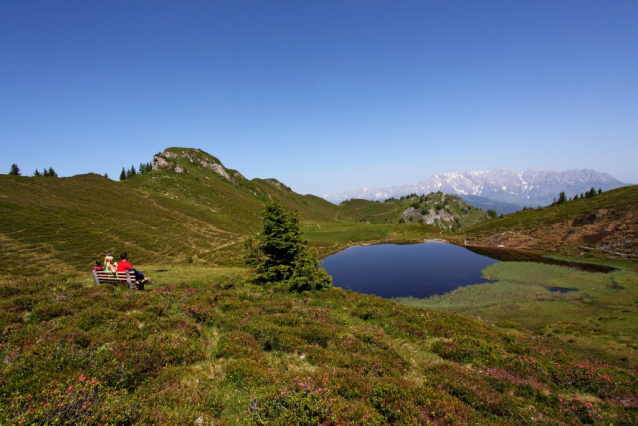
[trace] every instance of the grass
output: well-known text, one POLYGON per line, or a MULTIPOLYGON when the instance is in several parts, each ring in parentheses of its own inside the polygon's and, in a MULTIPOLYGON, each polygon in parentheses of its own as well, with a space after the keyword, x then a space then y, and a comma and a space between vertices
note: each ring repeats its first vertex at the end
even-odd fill
POLYGON ((227 169, 214 157, 199 150, 169 148, 161 156, 166 162, 162 168, 121 182, 116 182, 95 174, 53 179, 0 175, 0 249, 6 256, 0 267, 0 274, 5 273, 33 276, 48 272, 87 270, 108 251, 115 254, 128 250, 138 263, 196 263, 214 266, 241 266, 243 257, 242 239, 260 230, 263 205, 270 197, 278 197, 288 209, 298 211, 307 237, 322 255, 343 249, 353 242, 394 241, 400 239, 419 241, 436 233, 432 228, 396 224, 411 200, 392 200, 386 203, 369 202, 362 200, 348 202, 338 206, 311 195, 300 195, 273 179, 249 181, 236 171, 227 169))
POLYGON ((577 199, 564 204, 545 207, 540 209, 529 209, 506 215, 501 218, 494 219, 489 221, 478 223, 467 230, 469 235, 485 232, 493 234, 507 230, 524 229, 531 229, 572 220, 576 218, 600 209, 612 209, 619 212, 634 211, 638 203, 638 186, 634 185, 608 191, 590 198, 577 199))
POLYGON ((571 424, 600 421, 629 425, 637 420, 635 409, 622 403, 635 397, 635 371, 619 367, 599 365, 546 347, 523 332, 514 334, 456 315, 405 306, 395 302, 335 288, 326 291, 300 294, 282 293, 252 285, 246 279, 249 269, 145 264, 139 267, 158 283, 148 292, 134 292, 109 285, 94 286, 89 276, 69 274, 46 278, 4 277, 0 282, 0 326, 2 330, 0 353, 0 424, 74 421, 85 424, 193 424, 389 424, 459 423, 464 424, 571 424))
POLYGON ((615 266, 621 268, 611 273, 590 273, 567 267, 525 262, 505 262, 492 265, 483 271, 483 277, 496 282, 459 288, 451 293, 426 299, 400 299, 407 305, 463 314, 506 329, 530 330, 549 346, 563 349, 573 354, 586 354, 593 359, 601 359, 634 368, 638 365, 638 276, 634 262, 616 262, 615 266), (550 287, 570 288, 577 291, 562 293, 549 291, 550 287))

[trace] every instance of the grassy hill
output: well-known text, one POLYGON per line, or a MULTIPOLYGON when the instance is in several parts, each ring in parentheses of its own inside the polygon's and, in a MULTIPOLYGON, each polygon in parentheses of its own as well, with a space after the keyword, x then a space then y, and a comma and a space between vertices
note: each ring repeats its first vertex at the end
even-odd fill
POLYGON ((236 226, 230 227, 213 212, 190 206, 174 199, 133 190, 127 186, 93 174, 58 179, 0 176, 0 246, 5 259, 0 265, 0 273, 37 274, 75 269, 90 269, 95 260, 101 260, 107 251, 118 253, 124 249, 134 254, 133 260, 138 262, 159 261, 185 261, 189 258, 198 257, 212 261, 218 259, 217 250, 237 241, 243 228, 236 226))
POLYGON ((508 247, 544 251, 557 251, 573 255, 584 252, 596 253, 609 256, 638 259, 638 186, 629 186, 608 191, 590 198, 579 199, 560 204, 537 209, 528 209, 501 217, 478 223, 464 230, 468 243, 486 245, 504 245, 508 247))
POLYGON ((155 156, 152 170, 119 183, 94 174, 63 178, 40 178, 0 175, 0 247, 8 260, 0 264, 0 273, 38 274, 44 271, 71 270, 87 270, 107 252, 118 253, 125 250, 131 253, 135 262, 190 262, 214 265, 241 265, 243 237, 260 231, 263 204, 271 197, 279 198, 287 208, 299 212, 305 234, 321 254, 333 252, 355 242, 372 241, 421 240, 427 237, 440 236, 440 230, 426 226, 397 226, 402 213, 409 207, 410 200, 397 200, 381 203, 358 200, 335 205, 315 196, 297 194, 275 179, 247 179, 237 171, 225 168, 218 159, 200 150, 184 148, 170 148, 155 156))
POLYGON ((403 222, 412 222, 432 224, 444 230, 456 231, 487 219, 489 215, 484 211, 476 208, 466 203, 458 196, 437 192, 432 194, 417 196, 415 195, 404 198, 410 205, 402 214, 403 222))

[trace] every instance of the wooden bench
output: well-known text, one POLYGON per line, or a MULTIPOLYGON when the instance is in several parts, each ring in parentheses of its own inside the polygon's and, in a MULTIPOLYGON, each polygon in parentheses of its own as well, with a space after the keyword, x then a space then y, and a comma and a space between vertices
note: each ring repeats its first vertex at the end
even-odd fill
POLYGON ((110 272, 93 270, 92 274, 94 278, 95 284, 111 283, 115 283, 123 285, 127 285, 131 289, 144 290, 144 284, 136 281, 133 273, 128 271, 120 272, 116 272, 115 275, 110 272))

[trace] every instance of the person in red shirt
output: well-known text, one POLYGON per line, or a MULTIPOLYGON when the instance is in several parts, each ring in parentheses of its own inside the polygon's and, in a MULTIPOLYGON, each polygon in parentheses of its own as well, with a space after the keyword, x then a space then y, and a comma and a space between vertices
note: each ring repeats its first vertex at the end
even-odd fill
POLYGON ((144 276, 142 272, 135 269, 132 264, 128 262, 128 256, 127 252, 123 252, 120 256, 121 260, 117 265, 117 271, 120 272, 129 271, 133 272, 134 276, 135 276, 135 280, 143 284, 147 283, 149 281, 144 276))

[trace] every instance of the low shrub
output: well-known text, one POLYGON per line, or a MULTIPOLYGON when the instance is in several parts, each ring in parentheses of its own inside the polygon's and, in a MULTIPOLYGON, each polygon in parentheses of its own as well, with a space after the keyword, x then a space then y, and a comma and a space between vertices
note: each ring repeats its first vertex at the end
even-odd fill
POLYGON ((128 425, 133 423, 137 416, 138 400, 127 393, 104 386, 102 382, 88 379, 82 374, 75 380, 54 386, 52 389, 43 391, 35 395, 15 393, 10 396, 6 405, 0 406, 0 423, 7 424, 21 424, 64 425, 71 424, 94 425, 128 425))
POLYGON ((251 402, 248 423, 255 425, 277 425, 286 426, 294 424, 299 425, 310 425, 335 424, 336 418, 333 413, 333 407, 339 397, 333 393, 333 388, 325 377, 318 381, 309 376, 307 377, 295 377, 292 383, 287 387, 270 394, 254 396, 251 402))

